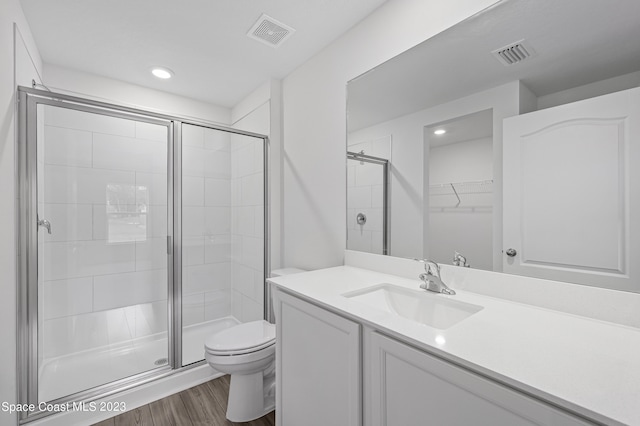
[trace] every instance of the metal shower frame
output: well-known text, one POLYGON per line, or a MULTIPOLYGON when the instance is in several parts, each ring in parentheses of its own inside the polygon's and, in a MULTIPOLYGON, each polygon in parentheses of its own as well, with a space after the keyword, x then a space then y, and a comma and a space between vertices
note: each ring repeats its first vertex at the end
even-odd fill
MULTIPOLYGON (((167 174, 167 248, 168 264, 167 325, 169 360, 168 365, 59 398, 47 403, 62 404, 83 401, 91 401, 205 364, 204 360, 182 367, 182 303, 182 163, 182 124, 198 126, 229 133, 263 139, 264 229, 264 287, 263 310, 265 319, 271 320, 266 279, 270 274, 270 259, 269 138, 265 135, 235 129, 215 123, 174 115, 159 113, 21 86, 17 88, 18 114, 17 167, 16 178, 19 210, 16 219, 18 257, 17 304, 18 309, 17 352, 18 403, 38 405, 38 287, 37 166, 37 129, 36 116, 38 104, 59 107, 139 121, 166 126, 168 131, 167 174)), ((36 411, 32 413, 21 412, 19 422, 24 423, 42 418, 55 413, 36 411)))

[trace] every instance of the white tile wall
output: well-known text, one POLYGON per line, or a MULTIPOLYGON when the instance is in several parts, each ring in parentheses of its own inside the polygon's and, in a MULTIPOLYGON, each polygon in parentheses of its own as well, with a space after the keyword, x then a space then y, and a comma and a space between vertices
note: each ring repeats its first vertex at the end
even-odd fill
POLYGON ((226 132, 219 131, 211 129, 204 129, 204 148, 208 150, 217 151, 230 151, 230 138, 231 134, 226 132))
POLYGON ((44 157, 46 160, 46 164, 56 165, 83 167, 92 167, 92 133, 88 131, 84 131, 58 127, 46 126, 46 142, 44 145, 44 157))
POLYGON ((182 161, 183 185, 182 195, 183 207, 183 279, 183 320, 185 326, 231 315, 231 299, 230 295, 231 281, 231 248, 230 239, 231 217, 231 181, 229 159, 230 135, 225 132, 188 125, 183 127, 182 140, 183 144, 182 161))
POLYGON ((208 321, 224 317, 231 315, 231 298, 229 289, 224 289, 205 293, 204 297, 205 305, 205 321, 208 321))
POLYGON ((261 270, 263 267, 264 258, 263 253, 264 252, 263 247, 264 243, 262 238, 248 237, 242 237, 242 250, 241 263, 256 270, 261 270))
POLYGON ((109 188, 129 188, 135 194, 135 176, 133 172, 62 166, 45 165, 44 199, 45 203, 94 204, 106 204, 109 188))
POLYGON ((135 245, 136 249, 136 271, 160 269, 165 270, 167 269, 167 242, 166 238, 151 238, 143 241, 136 241, 135 245))
POLYGON ((349 208, 370 208, 372 204, 371 187, 369 186, 364 186, 360 187, 353 187, 349 189, 347 196, 347 203, 349 208))
POLYGON ((264 202, 264 190, 263 177, 262 173, 256 173, 242 178, 241 183, 241 205, 262 205, 264 202))
POLYGON ((105 241, 77 241, 75 242, 52 242, 44 244, 43 262, 44 266, 44 281, 127 272, 135 270, 135 243, 109 243, 105 241))
POLYGON ((164 173, 145 173, 137 172, 135 175, 135 183, 137 188, 136 195, 136 199, 138 203, 146 202, 150 205, 158 205, 167 206, 167 192, 168 184, 167 175, 164 173))
MULTIPOLYGON (((199 126, 189 125, 182 125, 182 135, 183 155, 186 147, 204 148, 204 142, 205 128, 199 126)), ((189 161, 185 161, 184 156, 183 159, 183 166, 193 167, 193 163, 189 161)), ((185 171, 183 168, 183 174, 185 171)))
MULTIPOLYGON (((43 275, 46 281, 42 290, 44 308, 43 353, 47 358, 167 331, 167 261, 166 248, 167 222, 167 127, 55 108, 46 117, 47 148, 44 154, 44 173, 43 210, 52 222, 54 233, 43 245, 43 275)), ((262 318, 263 280, 263 176, 262 140, 193 126, 183 126, 183 317, 185 326, 232 315, 244 322, 262 318)))
POLYGON ((229 234, 225 235, 216 235, 205 237, 204 242, 204 259, 205 263, 210 263, 231 262, 231 238, 229 234))
POLYGON ((184 295, 182 298, 182 315, 183 327, 199 323, 204 322, 205 318, 205 302, 204 293, 194 293, 196 294, 184 295))
POLYGON ((234 207, 233 210, 234 230, 237 234, 245 236, 254 236, 255 232, 255 206, 241 206, 239 207, 234 207))
POLYGON ((230 286, 230 263, 215 263, 213 264, 206 264, 183 267, 183 281, 182 283, 183 295, 187 295, 195 293, 201 293, 209 291, 228 289, 230 286))
POLYGON ((233 135, 231 139, 231 158, 232 170, 231 195, 232 217, 230 245, 233 265, 232 270, 232 312, 235 317, 244 322, 263 318, 264 252, 264 215, 263 162, 263 145, 261 140, 249 137, 244 137, 233 135))
POLYGON ((44 304, 44 320, 55 318, 92 312, 93 310, 93 277, 82 277, 84 278, 69 279, 54 281, 45 281, 44 286, 43 298, 44 304))
POLYGON ((231 206, 231 187, 229 179, 218 179, 206 178, 204 184, 204 198, 206 206, 231 206))
POLYGON ((244 295, 251 298, 255 299, 256 298, 254 282, 254 270, 248 267, 241 264, 235 263, 233 266, 233 286, 234 290, 238 291, 244 295))
POLYGON ((137 171, 143 172, 162 173, 167 170, 167 154, 168 150, 166 141, 154 141, 146 140, 94 133, 93 138, 93 167, 103 169, 137 171))
POLYGON ((204 156, 205 150, 201 147, 190 145, 192 144, 185 142, 187 141, 183 132, 182 163, 182 168, 183 180, 185 176, 204 177, 205 173, 205 158, 204 156))
POLYGON ((87 205, 75 204, 43 204, 44 213, 43 217, 50 221, 53 225, 51 234, 45 233, 43 227, 44 242, 59 241, 84 241, 93 239, 92 206, 88 204, 87 205))
POLYGON ((205 178, 201 177, 188 176, 184 176, 182 180, 182 202, 183 206, 205 206, 205 178))
POLYGON ((205 231, 206 235, 228 234, 230 232, 231 224, 230 207, 205 207, 205 231))
POLYGON ((105 310, 162 300, 167 298, 167 271, 162 269, 143 271, 128 273, 94 276, 94 311, 105 310))
POLYGON ((72 129, 89 131, 95 133, 101 133, 129 137, 135 137, 135 121, 119 118, 90 113, 64 108, 53 107, 47 108, 45 116, 45 125, 72 129))
POLYGON ((183 235, 182 242, 182 260, 183 266, 198 265, 205 263, 205 236, 194 236, 184 237, 183 235))
POLYGON ((168 138, 168 127, 155 124, 140 122, 135 122, 135 138, 138 139, 158 141, 165 142, 168 138))
POLYGON ((204 170, 204 176, 209 178, 224 179, 229 179, 231 175, 230 153, 226 151, 218 151, 204 150, 205 158, 204 158, 206 166, 204 170))
POLYGON ((264 213, 264 205, 253 206, 254 212, 254 232, 253 236, 259 238, 264 239, 265 214, 264 213))

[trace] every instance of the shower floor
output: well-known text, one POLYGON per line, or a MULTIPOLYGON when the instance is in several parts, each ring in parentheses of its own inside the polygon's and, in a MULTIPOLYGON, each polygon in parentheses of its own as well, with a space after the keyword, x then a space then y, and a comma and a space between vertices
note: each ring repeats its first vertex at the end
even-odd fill
MULTIPOLYGON (((116 344, 75 353, 45 360, 40 370, 39 387, 39 401, 50 401, 71 394, 164 366, 168 357, 168 347, 167 336, 165 332, 116 344)), ((183 329, 183 365, 187 365, 204 359, 204 344, 206 336, 238 324, 238 320, 232 316, 188 326, 183 329)))

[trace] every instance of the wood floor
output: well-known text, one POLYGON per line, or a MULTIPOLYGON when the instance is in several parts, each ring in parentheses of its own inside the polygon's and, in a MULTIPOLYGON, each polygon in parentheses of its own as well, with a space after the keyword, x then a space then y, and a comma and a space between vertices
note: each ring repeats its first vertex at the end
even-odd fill
POLYGON ((229 386, 229 376, 225 375, 219 378, 151 403, 96 424, 94 426, 193 426, 207 425, 211 426, 226 425, 275 426, 275 416, 274 412, 253 421, 245 423, 236 423, 228 421, 225 416, 229 386))

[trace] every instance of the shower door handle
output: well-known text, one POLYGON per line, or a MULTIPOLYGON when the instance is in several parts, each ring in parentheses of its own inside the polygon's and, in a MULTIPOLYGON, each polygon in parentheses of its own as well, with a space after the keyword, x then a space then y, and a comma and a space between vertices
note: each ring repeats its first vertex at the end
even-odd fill
POLYGON ((38 220, 37 225, 45 227, 47 230, 48 234, 51 234, 51 224, 48 220, 44 219, 40 219, 42 220, 38 220))

